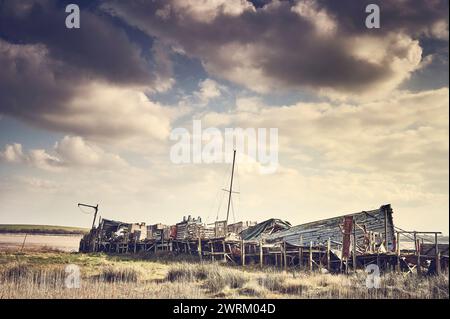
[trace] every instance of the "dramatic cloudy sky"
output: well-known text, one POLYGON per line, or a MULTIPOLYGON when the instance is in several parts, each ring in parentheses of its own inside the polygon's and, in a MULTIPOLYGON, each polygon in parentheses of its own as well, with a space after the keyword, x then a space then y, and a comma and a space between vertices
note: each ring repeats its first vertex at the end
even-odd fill
POLYGON ((262 220, 272 217, 282 218, 296 224, 341 214, 373 209, 389 202, 393 206, 395 224, 406 229, 449 231, 449 177, 448 0, 387 0, 381 1, 327 0, 252 0, 56 1, 47 0, 25 1, 2 0, 0 4, 0 223, 35 223, 89 226, 92 218, 75 207, 78 202, 99 203, 102 217, 130 221, 177 223, 185 214, 200 215, 209 222, 225 217, 224 191, 230 171, 230 164, 173 164, 169 157, 171 146, 170 133, 175 128, 192 129, 192 119, 201 120, 203 128, 279 128, 279 169, 273 174, 260 174, 257 164, 238 164, 233 220, 262 220), (381 10, 381 29, 365 28, 365 6, 377 2, 381 10), (81 10, 81 29, 67 29, 65 7, 68 3, 79 3, 81 10))

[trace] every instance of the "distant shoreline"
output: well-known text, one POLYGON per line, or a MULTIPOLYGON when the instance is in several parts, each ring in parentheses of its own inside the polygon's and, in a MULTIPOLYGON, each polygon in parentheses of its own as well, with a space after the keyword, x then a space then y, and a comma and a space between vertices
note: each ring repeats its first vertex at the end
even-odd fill
POLYGON ((77 233, 63 233, 37 232, 31 233, 33 232, 16 232, 0 231, 0 235, 4 235, 23 236, 27 235, 32 236, 32 235, 41 236, 60 236, 65 237, 70 236, 79 237, 84 235, 85 234, 77 233))
POLYGON ((0 234, 25 234, 48 235, 82 235, 87 234, 89 230, 85 228, 73 227, 58 226, 44 225, 22 225, 8 224, 0 225, 0 234))

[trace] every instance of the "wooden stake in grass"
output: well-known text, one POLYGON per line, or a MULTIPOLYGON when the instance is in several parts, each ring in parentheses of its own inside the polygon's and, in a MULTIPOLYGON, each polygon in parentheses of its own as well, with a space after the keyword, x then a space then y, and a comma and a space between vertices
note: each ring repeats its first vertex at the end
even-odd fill
POLYGON ((27 238, 27 233, 26 233, 22 244, 20 252, 22 252, 24 248, 25 243, 27 238))

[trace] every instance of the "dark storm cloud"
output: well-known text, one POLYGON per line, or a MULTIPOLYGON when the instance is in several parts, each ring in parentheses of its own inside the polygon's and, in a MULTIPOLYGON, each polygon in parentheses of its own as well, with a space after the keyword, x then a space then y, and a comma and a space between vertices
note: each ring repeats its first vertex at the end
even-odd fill
POLYGON ((441 37, 448 25, 447 13, 448 1, 384 1, 380 3, 382 16, 382 29, 370 30, 365 27, 365 3, 361 1, 278 1, 261 3, 256 7, 249 8, 240 1, 230 1, 235 7, 242 6, 242 11, 238 14, 231 12, 229 2, 223 1, 213 10, 197 10, 195 1, 170 0, 166 1, 108 1, 103 4, 104 9, 153 36, 161 38, 175 46, 179 46, 189 55, 199 58, 209 72, 254 89, 265 86, 272 89, 308 87, 319 89, 330 89, 352 93, 371 89, 373 85, 393 80, 395 86, 417 68, 420 61, 419 44, 407 40, 417 39, 422 36, 441 37), (356 41, 363 37, 369 37, 376 49, 386 51, 385 56, 374 61, 368 52, 365 57, 357 54, 356 41), (403 71, 398 69, 397 60, 404 61, 403 71), (388 35, 394 32, 403 36, 395 38, 388 35), (376 41, 386 42, 386 48, 381 47, 376 41), (258 75, 252 78, 252 72, 258 75))
POLYGON ((85 94, 93 94, 92 84, 101 84, 103 89, 113 85, 121 88, 138 87, 149 91, 163 87, 165 82, 170 80, 170 63, 165 56, 162 46, 156 45, 148 52, 143 52, 139 46, 129 40, 125 31, 113 24, 110 17, 95 11, 81 11, 81 28, 69 30, 65 26, 65 7, 52 0, 26 1, 8 1, 0 1, 0 113, 15 117, 41 127, 84 135, 93 135, 98 134, 106 136, 116 135, 117 128, 126 133, 125 122, 133 123, 133 119, 116 120, 113 108, 101 117, 95 112, 99 105, 91 101, 89 106, 74 108, 70 103, 76 98, 78 102, 85 94), (89 118, 103 121, 97 125, 87 123, 89 118), (81 123, 80 118, 84 119, 85 123, 81 123))
MULTIPOLYGON (((317 92, 350 95, 389 91, 396 88, 420 67, 422 52, 419 40, 426 38, 448 45, 448 2, 444 0, 422 1, 381 1, 382 29, 370 31, 364 27, 365 13, 363 2, 346 0, 263 1, 227 0, 205 1, 196 0, 106 1, 81 9, 81 29, 70 30, 65 28, 66 15, 63 4, 50 0, 20 1, 0 1, 0 112, 48 128, 65 131, 70 121, 70 131, 82 135, 89 124, 89 135, 99 131, 103 135, 125 130, 115 122, 117 114, 111 111, 110 124, 99 127, 91 123, 90 112, 102 109, 95 101, 113 92, 106 90, 112 87, 125 102, 130 94, 140 103, 140 93, 122 90, 131 87, 144 91, 167 89, 172 83, 170 49, 200 61, 208 73, 260 92, 269 92, 307 88, 317 92), (133 27, 148 35, 153 45, 150 52, 144 52, 140 43, 133 43, 127 35, 133 27), (85 121, 85 126, 81 125, 80 116, 85 121), (82 96, 90 93, 90 99, 82 96), (78 107, 72 107, 75 99, 78 107)), ((116 105, 116 110, 126 110, 126 105, 116 105)), ((134 122, 129 118, 123 118, 123 122, 134 122)), ((140 129, 148 124, 139 123, 140 129)), ((97 111, 94 118, 101 118, 97 111)))
POLYGON ((21 44, 44 44, 48 50, 50 58, 64 62, 85 75, 120 83, 130 83, 145 84, 151 82, 153 78, 149 71, 149 65, 143 57, 138 47, 129 41, 124 31, 115 27, 103 17, 88 11, 82 11, 82 28, 69 30, 65 26, 66 14, 63 7, 58 7, 54 1, 6 1, 1 3, 0 12, 0 37, 21 44))
POLYGON ((349 33, 367 33, 364 23, 366 17, 365 8, 369 3, 377 4, 380 8, 381 16, 381 22, 382 28, 376 31, 380 33, 397 32, 402 31, 408 34, 419 36, 429 32, 434 23, 445 20, 448 24, 448 1, 444 0, 387 0, 365 1, 343 0, 338 1, 322 0, 318 0, 319 5, 327 9, 334 14, 340 26, 340 30, 349 33))

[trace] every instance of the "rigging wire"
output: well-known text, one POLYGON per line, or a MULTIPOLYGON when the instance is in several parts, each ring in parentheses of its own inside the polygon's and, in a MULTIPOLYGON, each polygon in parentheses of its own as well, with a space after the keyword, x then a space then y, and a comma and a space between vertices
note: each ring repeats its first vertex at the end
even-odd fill
MULTIPOLYGON (((214 213, 215 207, 217 203, 219 204, 218 209, 216 213, 216 222, 218 219, 219 211, 221 207, 223 199, 223 194, 221 198, 219 193, 223 192, 221 188, 217 188, 214 198, 212 200, 210 208, 208 211, 208 214, 206 220, 207 223, 211 220, 209 219, 214 217, 214 213)), ((226 181, 227 171, 228 170, 224 170, 222 173, 221 184, 219 185, 224 185, 226 181)))
POLYGON ((214 197, 211 203, 210 208, 208 211, 208 216, 207 214, 206 221, 207 223, 210 222, 210 217, 211 219, 214 215, 214 208, 216 204, 219 200, 219 195, 220 197, 219 190, 216 190, 215 196, 214 197))
POLYGON ((81 206, 78 206, 78 207, 82 213, 87 214, 89 215, 95 213, 93 212, 88 212, 82 209, 81 206))
MULTIPOLYGON (((241 206, 241 189, 240 180, 239 167, 237 164, 235 168, 235 173, 237 181, 237 192, 239 192, 235 195, 239 196, 237 198, 237 206, 236 210, 238 211, 238 210, 241 206)), ((236 222, 235 216, 233 214, 234 222, 236 222)))
POLYGON ((222 195, 221 199, 219 203, 218 210, 217 208, 216 220, 214 221, 218 221, 219 217, 220 208, 221 208, 223 201, 224 198, 226 194, 227 193, 223 192, 222 195))

